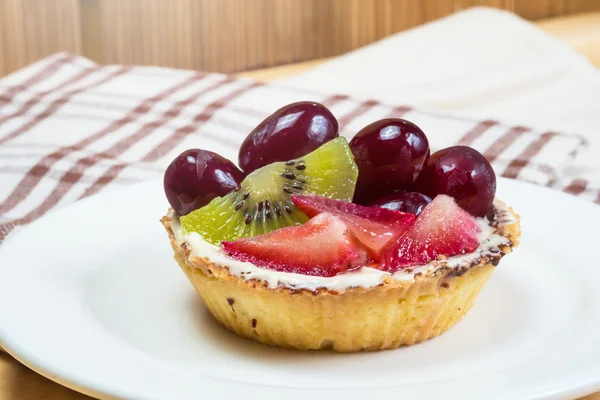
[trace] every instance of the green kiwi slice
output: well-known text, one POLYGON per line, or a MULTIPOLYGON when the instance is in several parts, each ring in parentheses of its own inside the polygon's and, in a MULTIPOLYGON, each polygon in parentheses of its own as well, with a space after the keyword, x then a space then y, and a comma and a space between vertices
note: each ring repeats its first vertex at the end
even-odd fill
POLYGON ((349 201, 352 200, 358 175, 358 170, 346 138, 339 137, 323 145, 314 151, 298 159, 266 165, 247 176, 241 184, 239 189, 224 196, 215 198, 207 205, 180 218, 183 228, 189 232, 196 232, 209 242, 218 246, 223 241, 232 241, 239 238, 260 235, 286 226, 303 224, 308 220, 307 216, 295 207, 291 199, 291 195, 316 195, 349 201))

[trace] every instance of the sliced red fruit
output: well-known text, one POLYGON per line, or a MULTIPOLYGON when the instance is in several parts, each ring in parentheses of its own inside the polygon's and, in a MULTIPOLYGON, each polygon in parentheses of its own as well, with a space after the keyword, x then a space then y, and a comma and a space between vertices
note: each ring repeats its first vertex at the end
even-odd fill
POLYGON ((343 220, 348 226, 352 233, 369 251, 374 259, 378 260, 382 250, 399 238, 415 220, 415 215, 393 210, 363 206, 344 201, 315 196, 302 196, 298 195, 291 198, 296 206, 311 218, 321 213, 330 213, 343 220))
POLYGON ((468 213, 458 206, 452 198, 446 195, 438 195, 430 204, 426 206, 415 222, 382 257, 381 269, 388 271, 395 271, 412 265, 425 264, 436 259, 441 255, 450 256, 462 254, 474 251, 479 246, 478 233, 482 230, 475 219, 468 213))
POLYGON ((355 244, 344 221, 329 213, 323 213, 312 219, 303 225, 282 228, 263 235, 239 239, 233 242, 223 241, 222 246, 225 253, 234 259, 250 262, 258 266, 279 271, 309 275, 328 277, 366 265, 368 261, 366 253, 355 244))

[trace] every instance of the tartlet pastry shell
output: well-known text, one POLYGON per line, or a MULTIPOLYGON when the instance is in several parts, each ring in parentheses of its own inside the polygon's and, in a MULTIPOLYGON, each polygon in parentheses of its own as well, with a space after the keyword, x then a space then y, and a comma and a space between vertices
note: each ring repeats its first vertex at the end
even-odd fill
POLYGON ((176 239, 172 229, 170 215, 163 217, 161 221, 167 230, 176 260, 198 293, 211 314, 224 326, 242 336, 267 344, 304 350, 313 349, 331 349, 342 352, 391 349, 424 341, 443 333, 460 320, 472 307, 479 293, 501 258, 517 246, 520 236, 519 217, 511 211, 515 222, 498 228, 497 233, 511 240, 509 245, 499 247, 497 252, 482 255, 472 264, 455 268, 441 267, 428 274, 416 274, 414 282, 387 277, 380 285, 367 288, 354 287, 339 291, 322 288, 315 291, 282 287, 271 288, 263 281, 243 278, 230 273, 227 267, 215 264, 210 259, 192 253, 189 245, 176 239))

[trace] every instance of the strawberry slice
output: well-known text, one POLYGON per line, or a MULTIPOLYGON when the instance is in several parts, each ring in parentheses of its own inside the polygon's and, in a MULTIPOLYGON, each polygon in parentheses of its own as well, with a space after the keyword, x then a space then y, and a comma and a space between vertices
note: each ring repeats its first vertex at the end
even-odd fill
POLYGON ((367 248, 374 259, 378 260, 382 250, 399 238, 413 223, 415 219, 415 215, 383 208, 362 206, 344 201, 315 196, 302 196, 298 195, 291 198, 294 204, 302 211, 310 217, 326 212, 333 214, 343 220, 357 239, 367 248))
POLYGON ((474 251, 479 246, 478 233, 482 230, 475 219, 468 213, 458 206, 451 197, 444 195, 438 195, 430 204, 426 206, 415 222, 382 257, 381 269, 388 271, 395 271, 412 265, 425 264, 436 259, 439 255, 448 256, 462 254, 474 251))
POLYGON ((239 239, 233 242, 222 241, 222 248, 227 255, 238 260, 250 262, 258 266, 279 271, 318 276, 328 277, 366 265, 368 261, 365 252, 355 245, 346 225, 340 218, 328 213, 323 213, 312 219, 303 225, 282 228, 263 235, 239 239))

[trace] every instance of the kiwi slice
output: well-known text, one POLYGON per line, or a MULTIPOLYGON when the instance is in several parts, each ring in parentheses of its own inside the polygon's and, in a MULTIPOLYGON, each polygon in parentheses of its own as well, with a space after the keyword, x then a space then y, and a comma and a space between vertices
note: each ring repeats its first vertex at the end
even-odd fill
POLYGON ((358 175, 358 170, 346 138, 339 137, 323 145, 314 151, 298 159, 269 164, 249 174, 242 182, 239 189, 224 196, 215 198, 207 205, 180 218, 183 227, 189 232, 196 232, 209 242, 219 246, 222 241, 232 241, 239 238, 260 235, 282 227, 302 224, 308 220, 307 216, 295 207, 291 199, 291 195, 316 195, 349 201, 352 200, 358 175))

